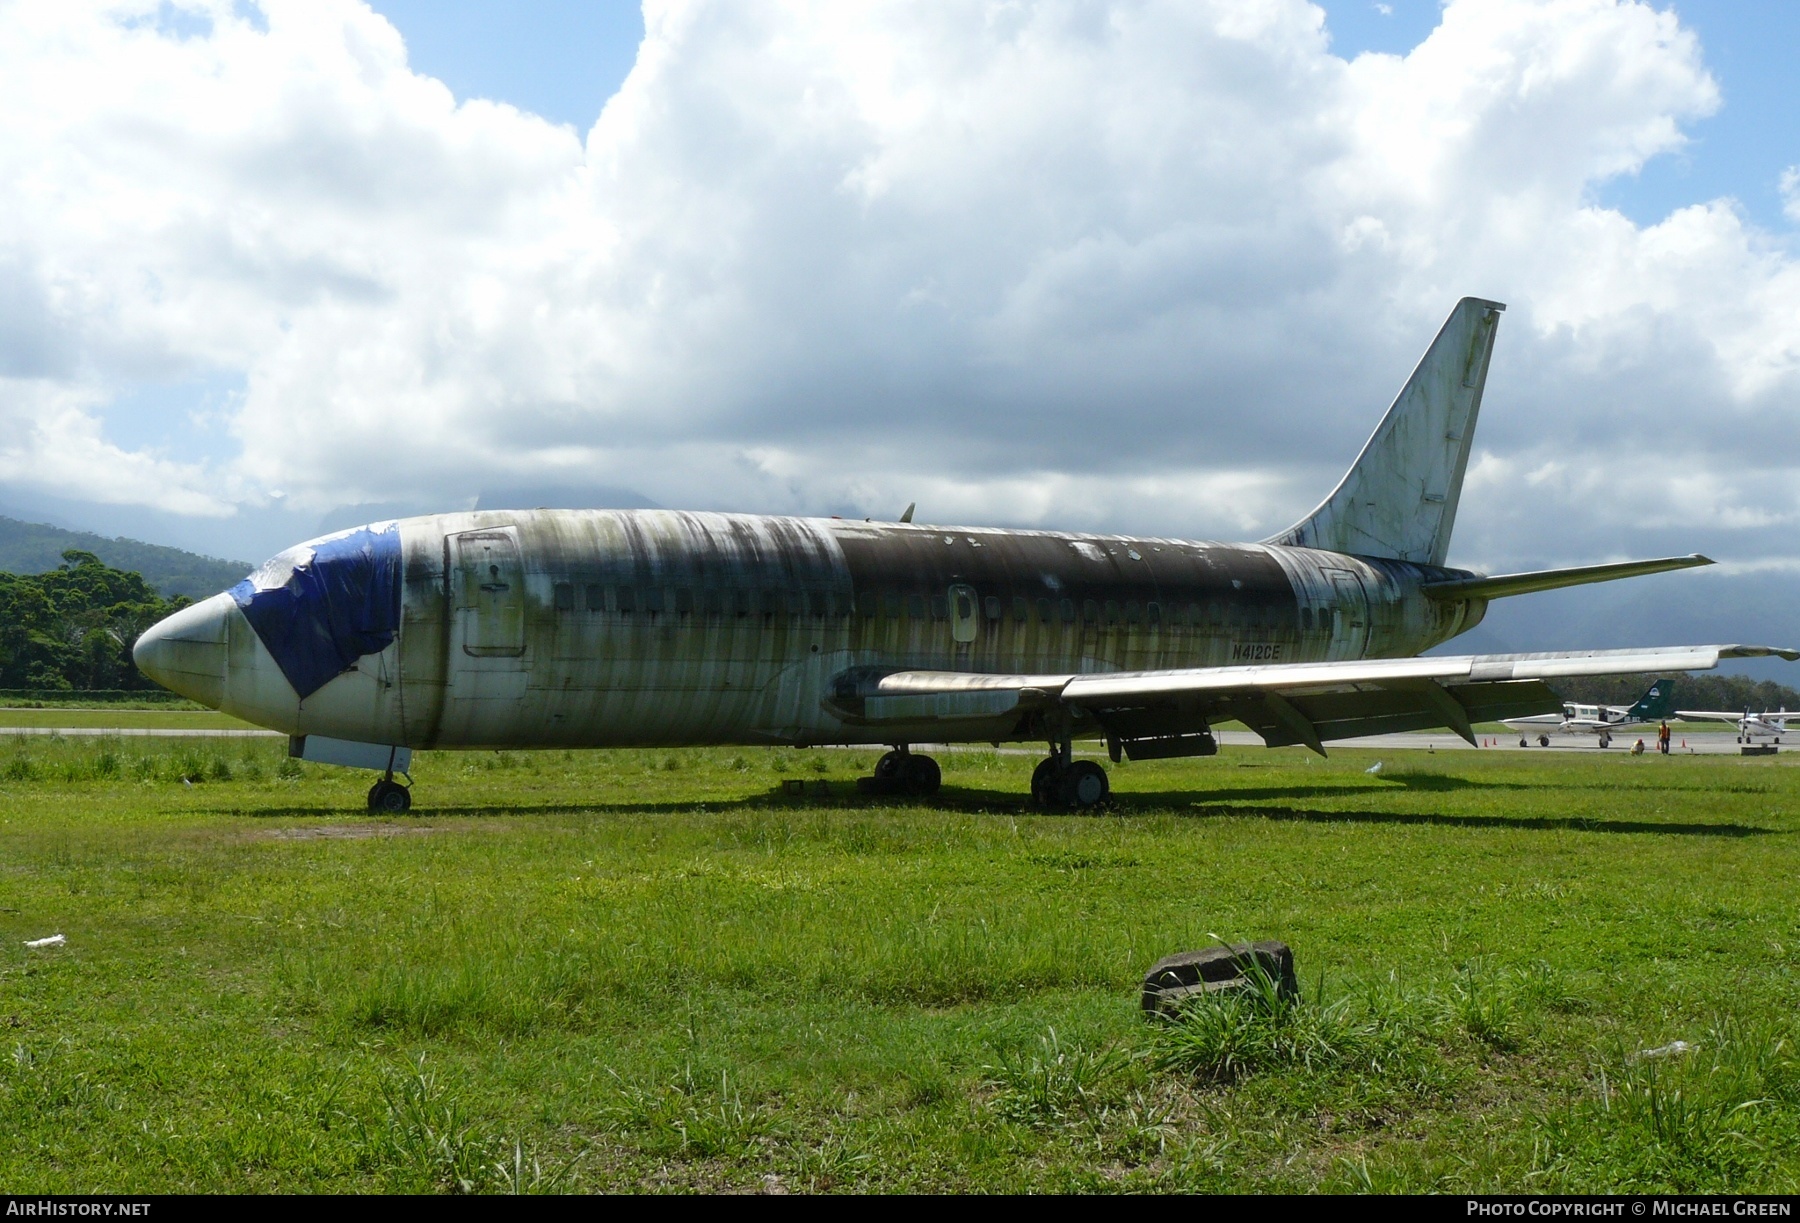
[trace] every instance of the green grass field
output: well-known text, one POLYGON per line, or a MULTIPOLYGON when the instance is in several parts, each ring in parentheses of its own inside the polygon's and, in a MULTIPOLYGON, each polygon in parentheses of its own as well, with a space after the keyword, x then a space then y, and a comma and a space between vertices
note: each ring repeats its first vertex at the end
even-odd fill
POLYGON ((361 809, 369 777, 285 761, 279 741, 34 739, 0 746, 0 1185, 10 1192, 704 1189, 1051 1190, 1795 1190, 1800 1184, 1800 775, 1786 759, 1467 752, 1374 756, 1229 749, 1210 760, 1114 768, 1118 804, 1103 816, 1037 815, 1021 801, 1032 756, 945 753, 946 792, 931 806, 860 800, 850 788, 868 753, 743 751, 421 755, 417 815, 377 821, 361 809), (1152 960, 1216 938, 1283 938, 1295 948, 1305 992, 1297 1007, 1222 1001, 1168 1025, 1139 1016, 1137 985, 1152 960), (783 796, 791 778, 828 782, 831 795, 783 796), (65 946, 23 947, 58 932, 65 946))
POLYGON ((0 708, 0 733, 9 728, 36 728, 177 729, 182 730, 255 729, 251 724, 227 714, 199 708, 189 709, 122 708, 114 706, 77 707, 0 708))

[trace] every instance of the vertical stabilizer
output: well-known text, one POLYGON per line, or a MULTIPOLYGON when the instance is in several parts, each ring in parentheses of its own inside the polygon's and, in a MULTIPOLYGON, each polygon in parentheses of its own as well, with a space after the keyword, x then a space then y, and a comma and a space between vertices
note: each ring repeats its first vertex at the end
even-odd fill
POLYGON ((1333 493, 1306 518, 1266 543, 1307 547, 1435 565, 1445 563, 1502 304, 1472 297, 1459 302, 1352 466, 1333 493))
POLYGON ((1654 721, 1666 718, 1674 709, 1674 681, 1670 679, 1659 679, 1651 687, 1626 713, 1626 720, 1654 721))

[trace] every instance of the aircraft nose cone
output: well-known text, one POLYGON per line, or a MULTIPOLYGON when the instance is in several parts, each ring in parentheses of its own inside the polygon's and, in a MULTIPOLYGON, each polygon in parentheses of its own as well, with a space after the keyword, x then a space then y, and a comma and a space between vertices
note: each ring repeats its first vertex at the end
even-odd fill
POLYGON ((140 671, 159 685, 215 709, 222 703, 225 687, 228 645, 228 618, 235 605, 229 594, 220 594, 175 613, 145 631, 133 647, 133 658, 140 671))

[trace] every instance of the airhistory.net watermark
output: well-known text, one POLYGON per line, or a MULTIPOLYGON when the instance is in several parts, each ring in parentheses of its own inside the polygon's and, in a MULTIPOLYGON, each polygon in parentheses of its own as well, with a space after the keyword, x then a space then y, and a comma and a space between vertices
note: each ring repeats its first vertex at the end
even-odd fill
POLYGON ((146 1217, 150 1216, 152 1203, 144 1200, 124 1201, 89 1199, 51 1198, 7 1198, 4 1216, 11 1218, 101 1218, 146 1217))

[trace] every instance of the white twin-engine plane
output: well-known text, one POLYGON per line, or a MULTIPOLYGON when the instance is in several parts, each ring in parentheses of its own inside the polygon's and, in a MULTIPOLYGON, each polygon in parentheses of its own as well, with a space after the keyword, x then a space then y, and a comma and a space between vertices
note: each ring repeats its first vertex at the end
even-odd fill
POLYGON ((304 759, 380 769, 368 803, 379 811, 408 810, 411 750, 730 744, 888 744, 865 788, 927 797, 939 788, 939 767, 916 743, 1034 741, 1049 745, 1030 787, 1038 803, 1087 809, 1109 797, 1106 770, 1070 752, 1075 739, 1105 739, 1113 761, 1214 754, 1213 723, 1235 718, 1275 746, 1445 726, 1473 741, 1471 723, 1559 712, 1563 703, 1545 682, 1559 677, 1712 668, 1722 657, 1799 656, 1794 650, 1728 645, 1534 654, 1416 657, 1480 622, 1489 599, 1710 563, 1701 555, 1491 577, 1444 566, 1502 305, 1464 298, 1452 313, 1342 482, 1309 516, 1279 536, 1254 544, 896 523, 655 511, 475 511, 379 523, 291 547, 228 591, 178 612, 143 634, 133 653, 142 671, 175 692, 291 736, 291 751, 304 759))
POLYGON ((1551 733, 1574 735, 1589 734, 1594 736, 1600 748, 1609 748, 1614 732, 1653 725, 1674 715, 1674 680, 1664 678, 1658 680, 1632 705, 1597 705, 1565 702, 1562 714, 1503 719, 1504 724, 1520 735, 1519 746, 1525 747, 1534 735, 1541 746, 1549 746, 1551 733))
POLYGON ((1673 716, 1682 721, 1719 721, 1735 724, 1738 743, 1750 744, 1759 738, 1768 738, 1778 744, 1788 731, 1787 721, 1800 719, 1800 712, 1782 710, 1756 713, 1746 710, 1742 712, 1679 710, 1673 716))

